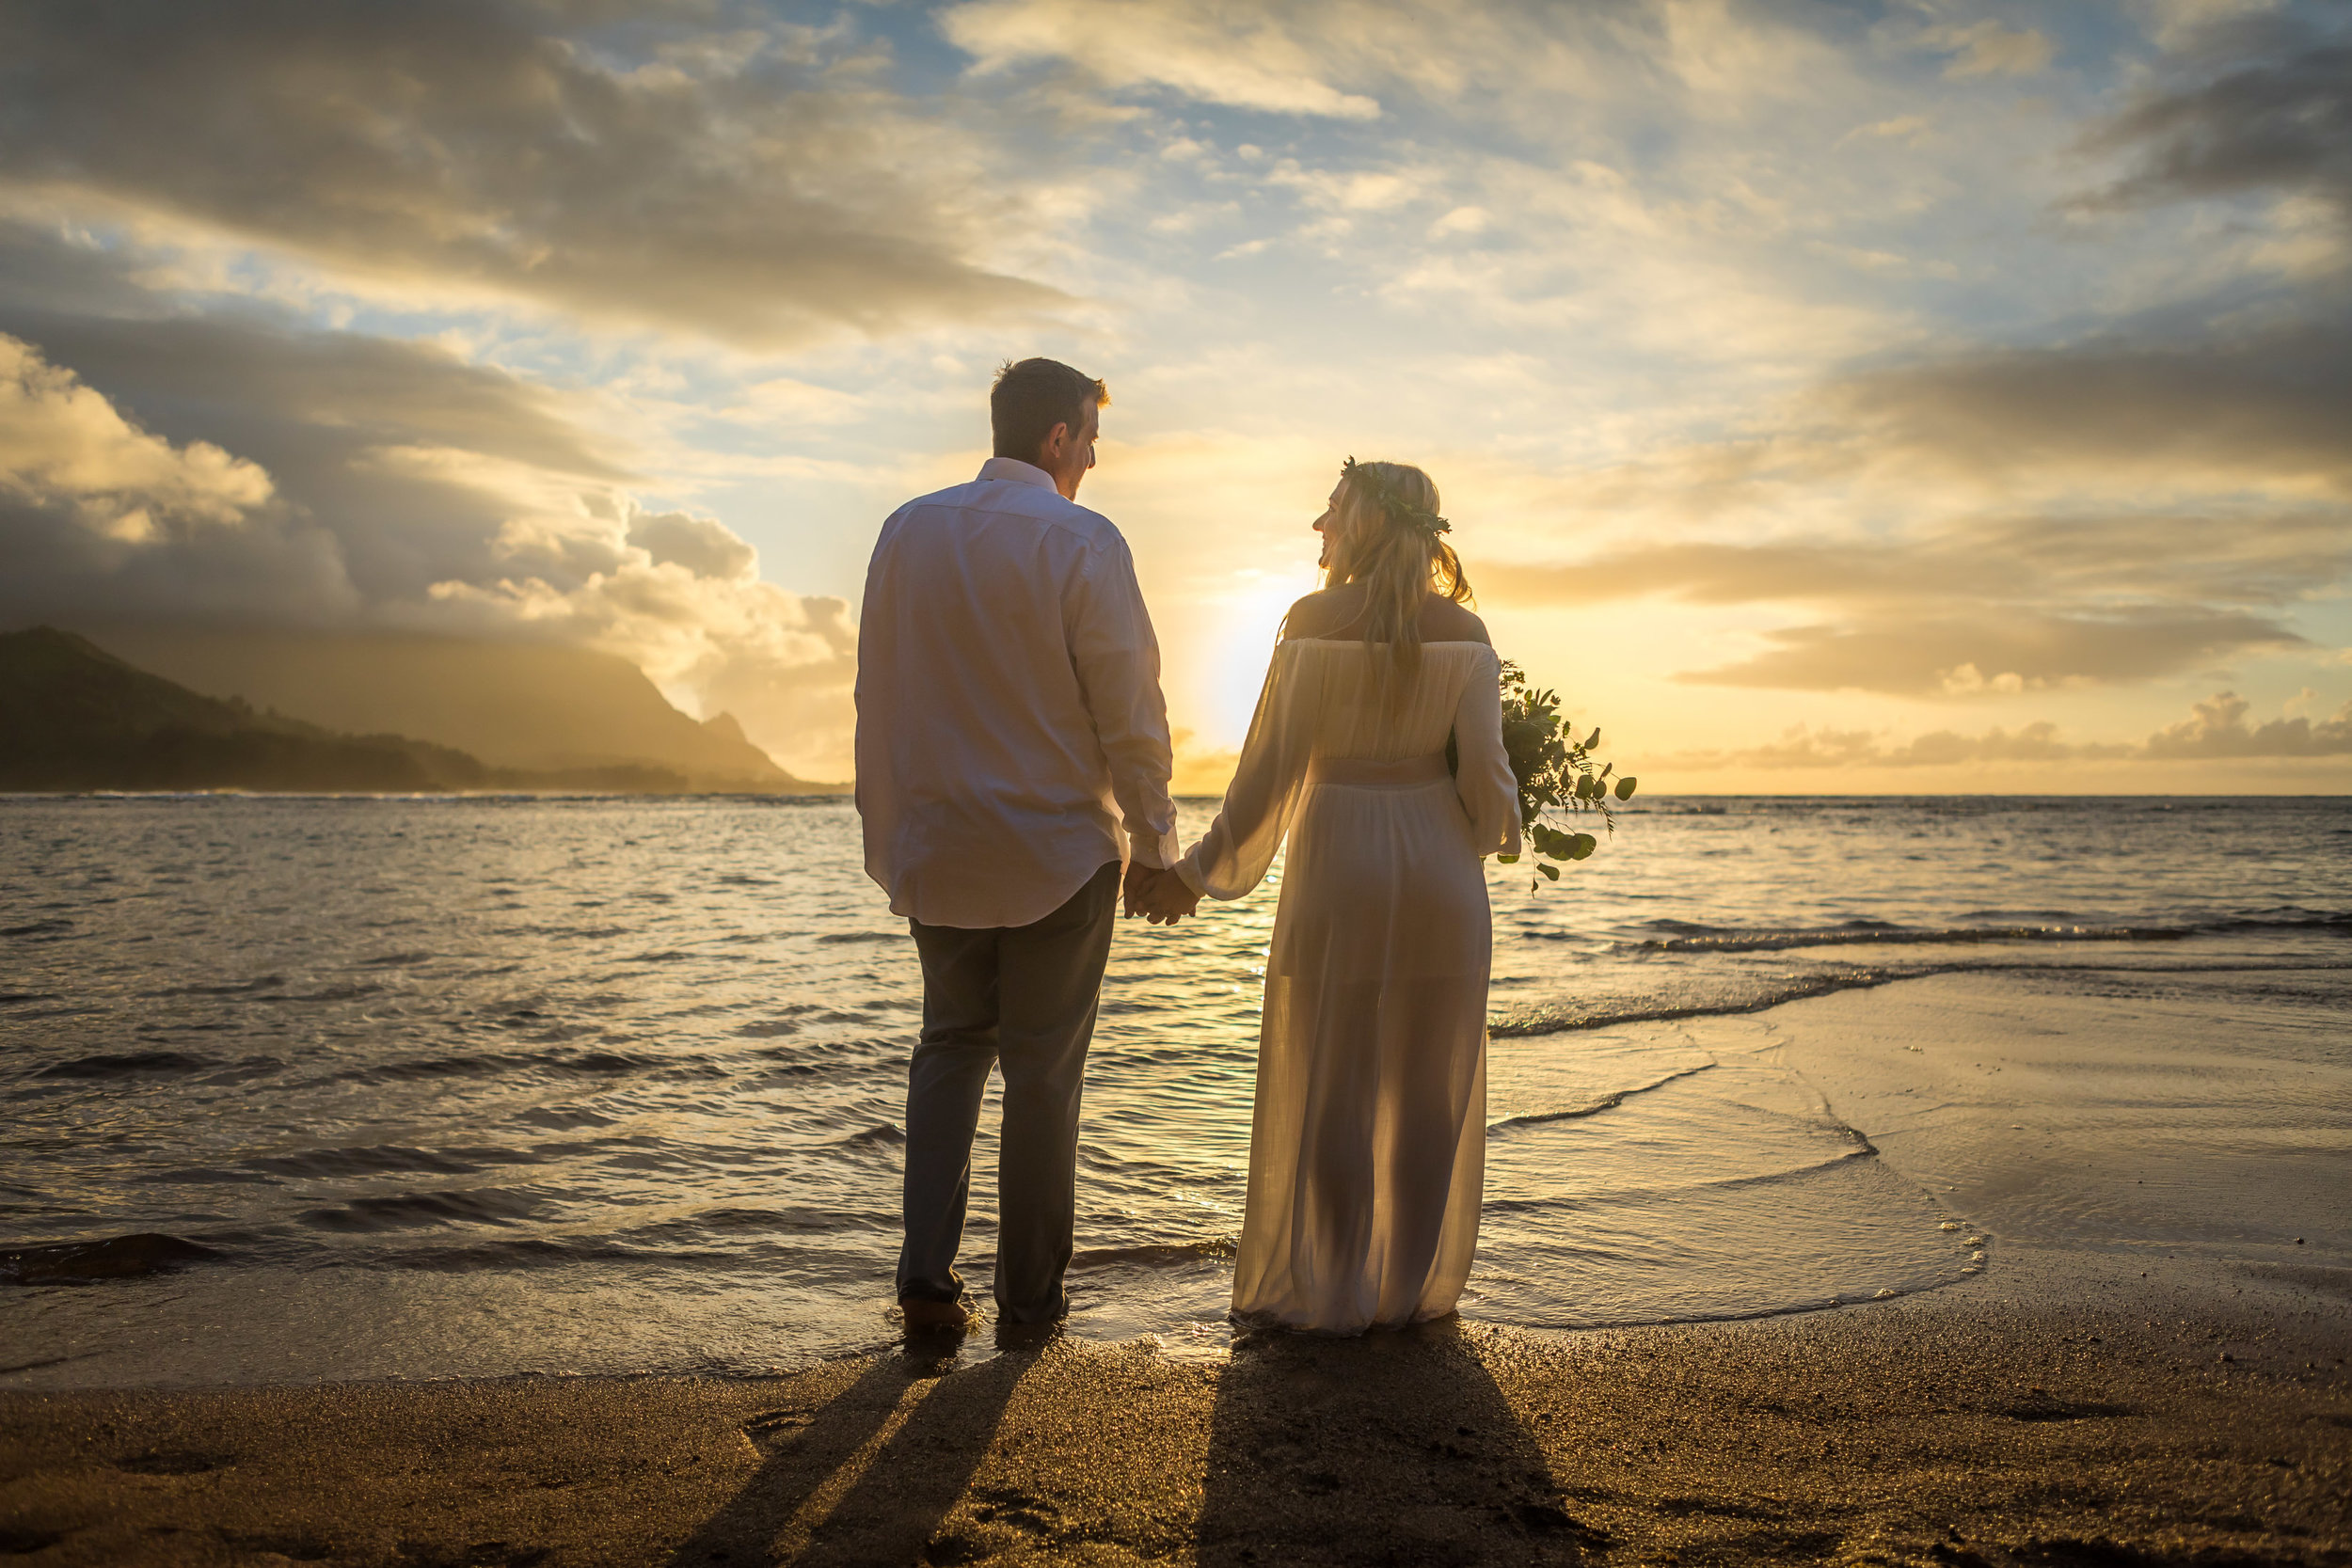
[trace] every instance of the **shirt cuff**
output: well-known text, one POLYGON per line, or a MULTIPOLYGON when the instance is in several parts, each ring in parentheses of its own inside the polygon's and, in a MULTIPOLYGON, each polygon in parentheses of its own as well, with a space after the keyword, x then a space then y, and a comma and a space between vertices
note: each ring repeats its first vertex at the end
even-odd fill
POLYGON ((1205 879, 1198 866, 1194 855, 1185 855, 1176 860, 1173 868, 1180 878, 1196 896, 1206 895, 1205 879))
POLYGON ((1181 858, 1182 847, 1174 832, 1154 840, 1131 834, 1129 840, 1130 863, 1155 869, 1166 869, 1181 858))

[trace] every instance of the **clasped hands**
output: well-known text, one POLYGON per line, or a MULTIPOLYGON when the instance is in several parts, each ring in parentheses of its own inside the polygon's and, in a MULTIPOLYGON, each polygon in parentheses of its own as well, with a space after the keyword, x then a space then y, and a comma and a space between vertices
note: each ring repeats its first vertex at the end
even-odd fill
POLYGON ((1150 924, 1176 925, 1183 916, 1195 914, 1200 895, 1194 893, 1176 871, 1130 863, 1123 877, 1124 913, 1130 917, 1142 913, 1150 924))

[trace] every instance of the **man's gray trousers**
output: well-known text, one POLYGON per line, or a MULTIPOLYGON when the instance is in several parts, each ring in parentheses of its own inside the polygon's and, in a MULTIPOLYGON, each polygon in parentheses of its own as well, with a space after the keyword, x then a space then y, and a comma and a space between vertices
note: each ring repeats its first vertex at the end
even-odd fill
POLYGON ((959 1300, 964 1284, 954 1266, 968 1203, 972 1144, 991 1068, 1001 1064, 1005 1086, 998 1167, 999 1226, 993 1292, 1002 1322, 1053 1322, 1068 1308, 1062 1281, 1073 1245, 1074 1169, 1083 1075, 1120 893, 1120 866, 1111 862, 1051 915, 1018 927, 963 928, 910 923, 925 978, 923 1027, 911 1065, 905 1124, 904 1239, 896 1279, 900 1299, 959 1300))

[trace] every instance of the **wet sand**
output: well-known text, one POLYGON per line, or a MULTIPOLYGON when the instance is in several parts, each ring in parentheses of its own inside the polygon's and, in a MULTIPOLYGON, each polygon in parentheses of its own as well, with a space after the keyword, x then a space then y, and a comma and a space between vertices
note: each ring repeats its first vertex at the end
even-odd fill
POLYGON ((2341 1176, 2352 1113, 2333 991, 2228 1012, 2207 994, 2126 992, 2081 1002, 2030 980, 1956 977, 1790 1005, 1766 1015, 1793 1065, 1899 1176, 1937 1194, 1987 1237, 1987 1272, 1915 1295, 1772 1319, 1571 1332, 1448 1323, 1351 1341, 1250 1336, 1225 1360, 1171 1357, 1155 1342, 973 1341, 912 1347, 772 1379, 512 1379, 180 1392, 0 1392, 0 1549, 31 1563, 710 1564, 1203 1561, 1207 1563, 1855 1562, 1965 1564, 2352 1563, 2352 1196, 2341 1176))
POLYGON ((0 1395, 0 1544, 30 1563, 732 1564, 1197 1561, 1220 1564, 1804 1561, 2130 1564, 2352 1561, 2352 1290, 2332 1269, 2221 1278, 2201 1265, 2151 1280, 2074 1260, 2070 1306, 2026 1306, 2050 1283, 1984 1280, 1921 1297, 1789 1318, 1565 1335, 1447 1323, 1344 1342, 1277 1335, 1245 1339, 1224 1365, 1169 1360, 1147 1343, 919 1347, 773 1380, 517 1380, 193 1393, 0 1395))

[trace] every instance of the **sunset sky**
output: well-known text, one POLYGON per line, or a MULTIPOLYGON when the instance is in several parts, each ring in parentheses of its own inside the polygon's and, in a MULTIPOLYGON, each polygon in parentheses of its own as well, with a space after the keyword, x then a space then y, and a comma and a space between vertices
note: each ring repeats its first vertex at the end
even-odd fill
POLYGON ((2345 790, 2352 775, 2352 7, 2207 0, 2023 5, 983 0, 915 4, 33 1, 0 17, 0 626, 165 621, 554 636, 628 654, 691 712, 726 711, 803 777, 847 775, 855 601, 880 521, 908 496, 968 478, 987 451, 986 386, 1000 360, 1045 353, 1109 381, 1101 464, 1080 495, 1126 531, 1159 626, 1192 788, 1240 741, 1280 609, 1313 584, 1314 518, 1344 456, 1419 462, 1434 474, 1494 637, 1656 790, 2345 790))

